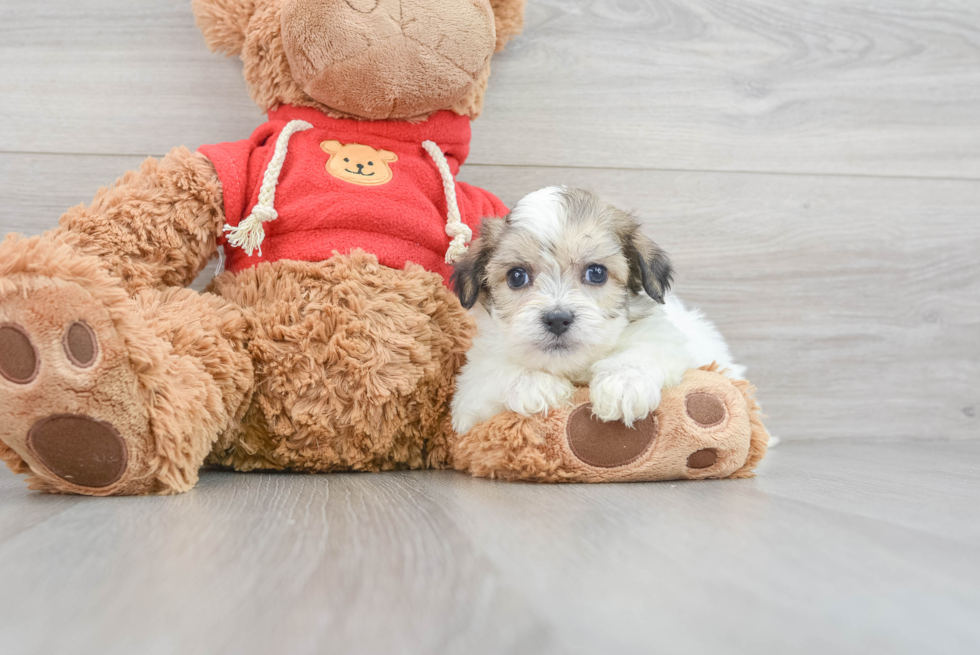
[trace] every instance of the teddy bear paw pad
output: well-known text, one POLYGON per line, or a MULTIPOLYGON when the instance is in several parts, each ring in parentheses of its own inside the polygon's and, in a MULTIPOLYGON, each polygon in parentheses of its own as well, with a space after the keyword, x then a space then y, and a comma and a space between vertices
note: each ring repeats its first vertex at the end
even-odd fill
POLYGON ((575 409, 569 417, 566 426, 568 445, 574 455, 585 464, 599 468, 615 468, 627 465, 637 460, 649 450, 657 437, 658 425, 656 417, 652 415, 645 419, 636 422, 632 428, 619 421, 605 423, 593 416, 591 403, 587 403, 575 409))
POLYGON ((727 409, 725 403, 717 397, 708 393, 701 392, 689 394, 686 399, 686 409, 688 416, 700 426, 706 428, 720 426, 727 418, 727 409))
POLYGON ((95 363, 98 352, 98 343, 94 331, 83 321, 76 321, 69 326, 65 333, 63 344, 66 355, 73 364, 80 368, 88 368, 95 363))
POLYGON ((49 416, 38 421, 28 433, 27 444, 34 456, 55 475, 73 484, 90 488, 105 488, 118 481, 127 469, 128 450, 123 439, 111 424, 87 416, 66 414, 49 416))
POLYGON ((12 324, 5 324, 0 327, 0 375, 14 384, 29 384, 37 376, 39 365, 38 353, 26 331, 18 325, 12 324))
POLYGON ((0 439, 30 468, 41 489, 83 494, 107 495, 144 487, 151 446, 148 418, 130 362, 128 348, 104 302, 80 285, 50 278, 23 278, 23 286, 0 298, 0 418, 0 439))
POLYGON ((719 458, 717 449, 711 448, 706 448, 697 451, 690 455, 687 460, 687 467, 693 469, 704 469, 709 468, 715 465, 719 458))

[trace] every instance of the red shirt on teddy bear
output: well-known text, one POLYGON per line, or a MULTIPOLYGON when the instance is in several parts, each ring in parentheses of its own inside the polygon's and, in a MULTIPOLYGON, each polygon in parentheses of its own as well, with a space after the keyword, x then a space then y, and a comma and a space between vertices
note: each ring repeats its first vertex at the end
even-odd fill
POLYGON ((483 217, 504 216, 508 210, 493 194, 453 179, 469 154, 470 119, 444 110, 421 122, 334 119, 316 110, 285 105, 269 113, 269 121, 258 128, 248 140, 204 146, 199 149, 213 163, 222 184, 226 222, 233 236, 221 239, 229 271, 239 271, 262 262, 286 259, 316 262, 330 258, 335 251, 344 255, 357 247, 377 256, 381 264, 399 270, 412 261, 448 279, 452 269, 445 259, 451 240, 446 231, 453 190, 462 222, 476 232, 483 217), (250 254, 234 234, 253 213, 261 223, 264 234, 250 243, 257 248, 250 254), (441 175, 437 161, 440 150, 449 169, 441 175), (438 146, 431 156, 422 144, 428 140, 438 146))

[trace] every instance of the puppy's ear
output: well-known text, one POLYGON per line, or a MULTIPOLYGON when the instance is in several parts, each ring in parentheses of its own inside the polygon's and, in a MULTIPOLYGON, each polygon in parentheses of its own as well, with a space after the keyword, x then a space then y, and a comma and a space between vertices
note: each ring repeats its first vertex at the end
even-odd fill
POLYGON ((453 289, 464 308, 471 309, 476 303, 481 293, 487 286, 486 272, 487 266, 494 253, 496 246, 505 224, 505 219, 495 218, 486 218, 482 221, 479 238, 473 241, 465 253, 454 265, 454 270, 451 279, 453 289))
POLYGON ((654 300, 662 305, 665 301, 665 297, 671 286, 673 278, 673 270, 668 256, 659 246, 640 232, 637 225, 625 235, 624 242, 624 249, 629 265, 629 273, 628 288, 635 293, 640 293, 641 288, 654 300))

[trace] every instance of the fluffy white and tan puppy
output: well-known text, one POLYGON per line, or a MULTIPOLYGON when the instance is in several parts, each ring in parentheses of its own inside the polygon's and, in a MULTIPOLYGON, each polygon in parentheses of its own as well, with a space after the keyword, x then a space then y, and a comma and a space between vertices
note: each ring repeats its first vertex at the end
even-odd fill
POLYGON ((455 268, 452 283, 464 307, 474 309, 479 330, 458 380, 452 407, 454 429, 461 434, 507 409, 527 416, 569 403, 576 385, 589 385, 594 414, 603 421, 621 420, 630 426, 659 407, 662 388, 678 384, 686 370, 716 362, 733 376, 742 377, 742 367, 733 364, 729 349, 716 328, 697 311, 688 310, 669 290, 673 274, 667 255, 643 233, 635 216, 610 206, 592 192, 564 187, 548 187, 524 197, 506 218, 484 220, 481 234, 455 268))

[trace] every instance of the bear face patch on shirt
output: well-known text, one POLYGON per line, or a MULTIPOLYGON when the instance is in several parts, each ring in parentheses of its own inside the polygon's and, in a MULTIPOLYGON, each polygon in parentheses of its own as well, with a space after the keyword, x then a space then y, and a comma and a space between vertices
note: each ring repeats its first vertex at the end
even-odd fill
POLYGON ((334 139, 320 143, 321 150, 331 155, 325 167, 330 174, 344 181, 356 184, 373 186, 385 184, 393 178, 393 172, 389 165, 399 160, 395 153, 385 150, 377 150, 369 146, 354 143, 342 144, 334 139))

